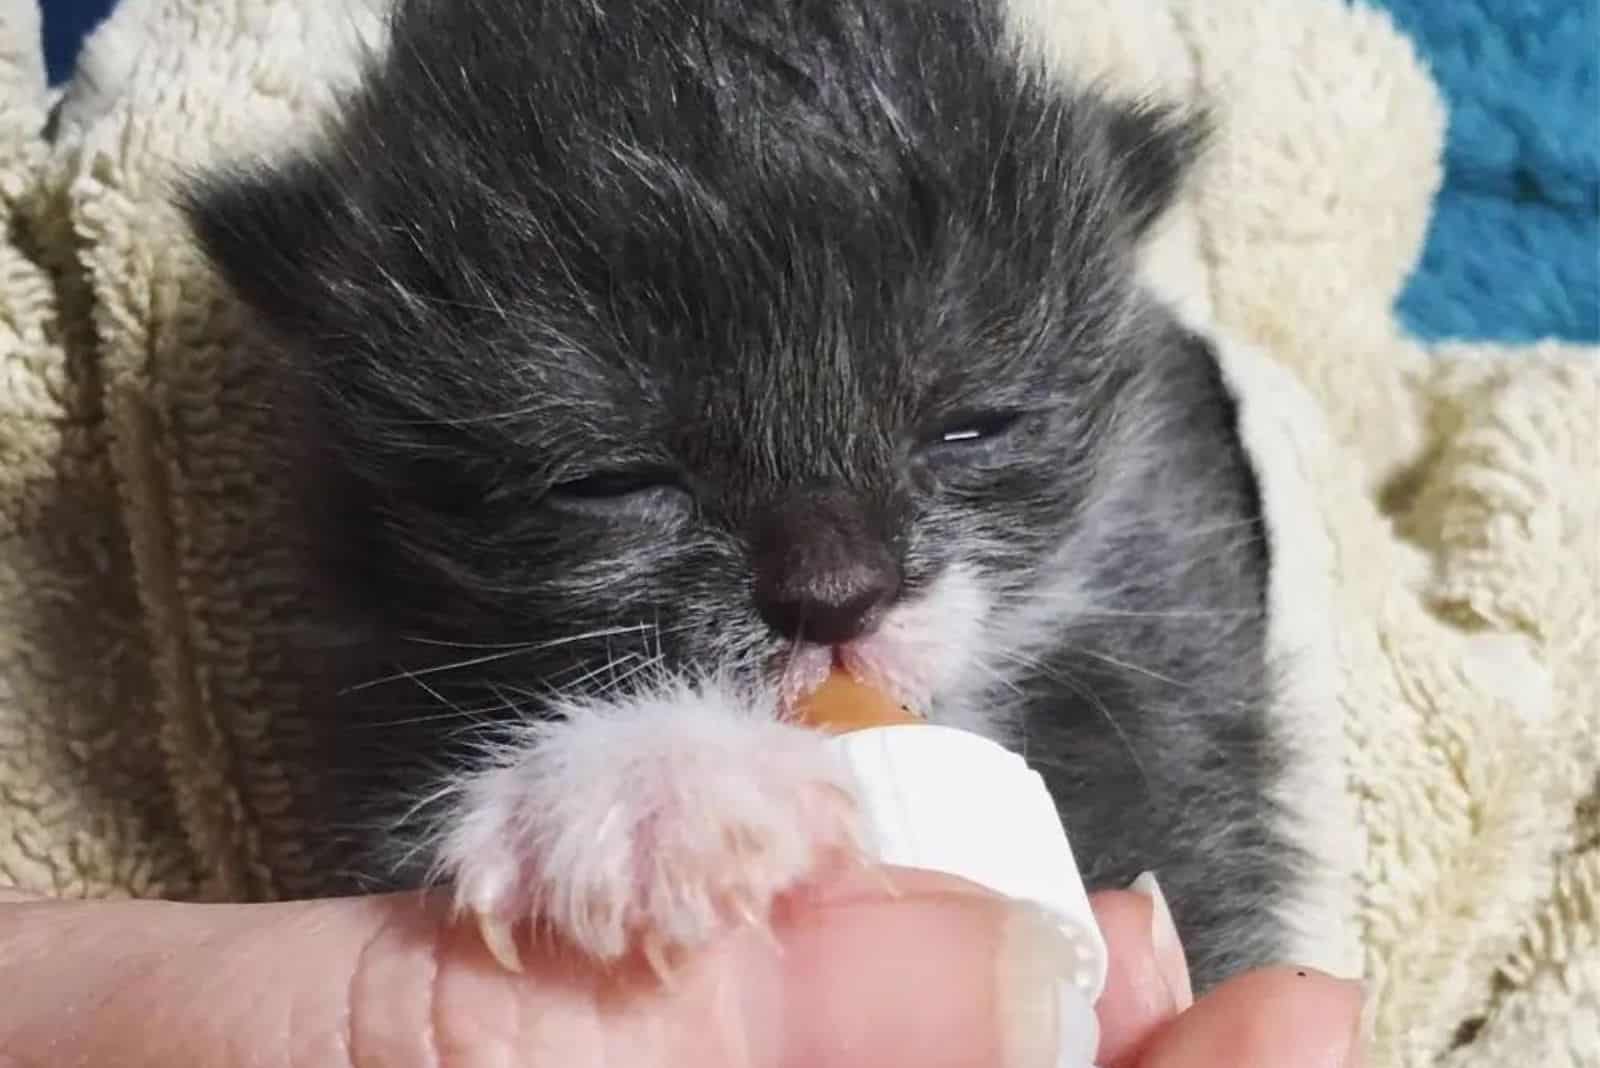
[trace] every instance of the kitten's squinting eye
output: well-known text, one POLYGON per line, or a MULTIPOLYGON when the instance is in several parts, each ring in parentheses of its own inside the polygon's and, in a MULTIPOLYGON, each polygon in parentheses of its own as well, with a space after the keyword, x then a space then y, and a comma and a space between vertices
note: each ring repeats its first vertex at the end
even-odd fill
POLYGON ((1026 414, 1018 411, 972 412, 947 421, 923 437, 920 446, 925 449, 978 443, 991 440, 1001 436, 1014 427, 1026 414))
POLYGON ((598 472, 579 478, 557 483, 551 486, 548 492, 550 498, 558 500, 601 503, 621 501, 656 491, 682 490, 682 482, 674 471, 659 467, 639 467, 598 472))

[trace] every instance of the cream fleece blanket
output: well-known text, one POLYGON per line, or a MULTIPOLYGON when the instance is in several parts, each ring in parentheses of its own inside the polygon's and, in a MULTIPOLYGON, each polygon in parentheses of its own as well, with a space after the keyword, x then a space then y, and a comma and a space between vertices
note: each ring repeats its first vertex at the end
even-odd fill
MULTIPOLYGON (((1369 978, 1376 1066, 1600 1065, 1600 353, 1565 348, 1421 347, 1397 331, 1390 304, 1418 253, 1439 171, 1442 106, 1408 46, 1380 15, 1334 0, 1012 0, 1018 38, 1068 76, 1208 102, 1222 123, 1219 145, 1149 258, 1149 276, 1196 323, 1220 334, 1266 492, 1276 552, 1274 642, 1302 666, 1285 712, 1303 755, 1286 795, 1324 864, 1310 893, 1291 908, 1304 961, 1369 978)), ((305 736, 297 719, 296 667, 275 624, 294 612, 296 580, 278 534, 285 499, 253 452, 260 383, 222 357, 243 344, 239 318, 188 244, 167 195, 179 171, 315 136, 332 94, 355 73, 359 41, 379 39, 378 3, 317 0, 126 0, 90 45, 50 127, 33 0, 0 0, 0 670, 0 881, 66 894, 236 898, 293 894, 315 886, 297 842, 305 736)))

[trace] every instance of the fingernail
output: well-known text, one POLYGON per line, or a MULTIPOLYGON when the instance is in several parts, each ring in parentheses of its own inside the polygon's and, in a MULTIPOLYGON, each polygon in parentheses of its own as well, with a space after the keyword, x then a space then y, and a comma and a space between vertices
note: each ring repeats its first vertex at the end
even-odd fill
POLYGON ((1179 1012, 1186 1010, 1194 1003, 1192 984, 1184 952, 1169 906, 1153 872, 1145 872, 1136 878, 1129 889, 1146 896, 1152 904, 1152 941, 1159 970, 1179 1012))
POLYGON ((1040 909, 1017 904, 1007 917, 1000 941, 998 993, 1004 1068, 1090 1068, 1099 1043, 1099 1025, 1087 992, 1089 957, 1065 936, 1055 921, 1040 909))
POLYGON ((1370 988, 1361 983, 1361 1010, 1357 1015, 1348 1049, 1342 1064, 1342 1068, 1364 1068, 1368 1062, 1366 1052, 1373 1028, 1373 1001, 1370 988))

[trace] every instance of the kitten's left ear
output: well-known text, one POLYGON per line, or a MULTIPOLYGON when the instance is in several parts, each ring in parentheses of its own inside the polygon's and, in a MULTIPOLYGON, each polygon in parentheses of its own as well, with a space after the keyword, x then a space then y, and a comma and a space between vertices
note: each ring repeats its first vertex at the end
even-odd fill
POLYGON ((328 272, 339 263, 337 241, 350 224, 350 210, 327 171, 308 159, 295 159, 274 167, 223 169, 190 180, 177 198, 195 240, 235 293, 279 332, 298 341, 331 330, 341 305, 328 272))
POLYGON ((1123 196, 1123 207, 1136 240, 1175 203, 1185 179, 1205 147, 1212 129, 1208 117, 1200 110, 1147 101, 1114 105, 1108 126, 1110 146, 1123 196))

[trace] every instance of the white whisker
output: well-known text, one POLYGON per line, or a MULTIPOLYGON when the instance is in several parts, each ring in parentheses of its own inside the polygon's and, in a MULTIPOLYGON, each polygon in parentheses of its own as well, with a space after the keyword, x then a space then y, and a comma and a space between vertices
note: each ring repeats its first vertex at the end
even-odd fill
POLYGON ((1004 653, 1003 655, 1023 668, 1038 671, 1076 693, 1090 704, 1116 735, 1135 766, 1147 790, 1151 784, 1150 776, 1129 736, 1104 703, 1092 689, 1071 676, 1065 669, 1055 667, 1035 658, 1024 656, 1020 654, 1004 653))
POLYGON ((346 695, 389 683, 420 678, 501 661, 513 657, 601 638, 606 638, 629 633, 639 633, 647 630, 644 624, 607 628, 544 642, 515 645, 482 656, 469 658, 442 665, 434 665, 413 670, 404 670, 352 686, 341 692, 346 695))

